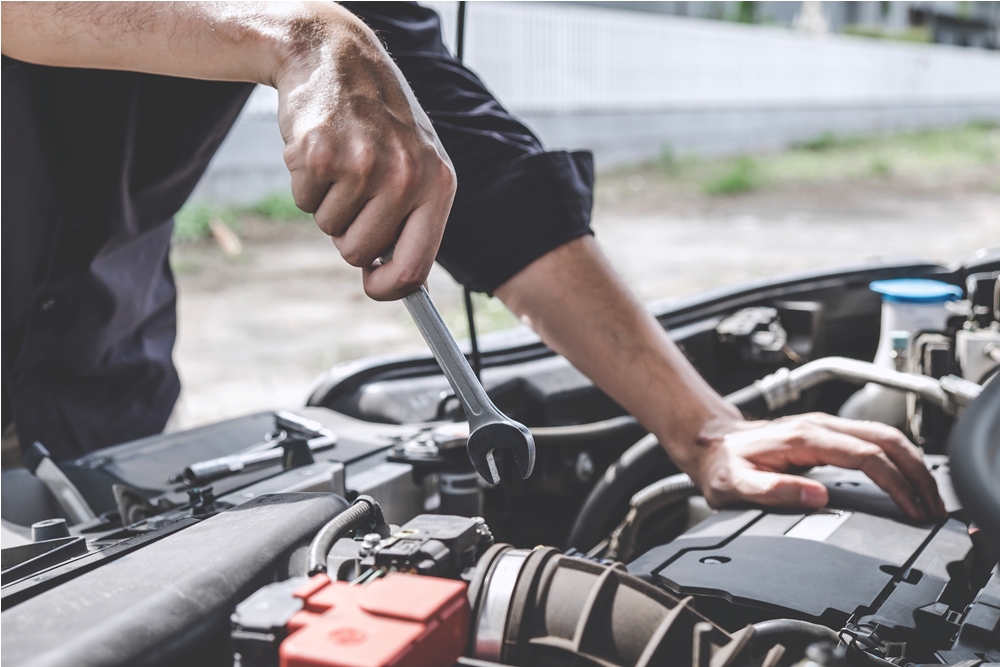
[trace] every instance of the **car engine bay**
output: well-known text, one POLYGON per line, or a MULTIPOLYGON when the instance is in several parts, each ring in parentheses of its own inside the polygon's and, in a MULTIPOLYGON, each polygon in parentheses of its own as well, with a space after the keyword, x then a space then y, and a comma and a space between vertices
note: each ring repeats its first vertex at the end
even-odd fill
POLYGON ((25 468, 3 471, 2 658, 9 665, 431 665, 753 666, 800 665, 978 665, 1000 662, 1000 376, 1000 256, 994 251, 951 269, 927 263, 887 263, 754 283, 650 308, 710 384, 751 419, 820 412, 895 425, 923 449, 950 516, 914 522, 862 472, 826 466, 801 472, 829 490, 829 507, 814 511, 737 507, 714 510, 643 426, 525 328, 484 337, 482 383, 496 406, 529 428, 538 451, 534 474, 522 480, 512 457, 497 449, 498 485, 484 483, 465 455, 469 429, 459 403, 430 355, 396 355, 340 364, 315 382, 305 407, 254 414, 182 432, 153 436, 55 464, 40 444, 29 450, 25 468))

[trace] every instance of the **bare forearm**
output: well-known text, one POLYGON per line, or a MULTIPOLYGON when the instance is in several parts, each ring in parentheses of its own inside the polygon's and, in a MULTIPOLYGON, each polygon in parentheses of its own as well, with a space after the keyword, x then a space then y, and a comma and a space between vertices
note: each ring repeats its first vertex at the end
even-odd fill
POLYGON ((921 460, 919 451, 897 430, 878 424, 853 422, 826 415, 802 415, 772 422, 747 422, 707 385, 661 328, 622 283, 589 236, 552 251, 530 265, 497 290, 498 295, 518 316, 526 317, 545 342, 568 359, 658 436, 675 462, 699 484, 712 507, 747 501, 768 505, 815 508, 828 502, 827 490, 818 482, 782 472, 792 469, 829 464, 862 470, 888 492, 913 519, 946 515, 934 481, 921 460))
POLYGON ((4 2, 2 14, 2 54, 19 60, 43 65, 136 71, 203 79, 246 81, 273 85, 281 69, 311 44, 324 40, 332 46, 354 35, 364 36, 366 28, 354 17, 334 3, 272 3, 214 2, 172 3, 106 2, 32 3, 4 2))
POLYGON ((741 418, 738 412, 724 402, 699 375, 655 320, 635 298, 610 266, 593 239, 588 236, 565 245, 535 261, 498 289, 497 294, 519 317, 526 318, 545 342, 563 355, 660 438, 682 467, 703 432, 715 422, 730 423, 741 418))
POLYGON ((212 80, 246 81, 271 85, 279 91, 278 123, 296 205, 314 216, 319 227, 330 236, 345 260, 361 269, 366 292, 375 299, 401 298, 424 282, 436 256, 457 184, 453 167, 430 122, 401 73, 374 33, 359 19, 333 2, 313 3, 135 3, 97 2, 93 3, 3 3, 2 51, 5 56, 40 65, 133 71, 212 80), (394 242, 394 261, 380 267, 375 260, 394 242))

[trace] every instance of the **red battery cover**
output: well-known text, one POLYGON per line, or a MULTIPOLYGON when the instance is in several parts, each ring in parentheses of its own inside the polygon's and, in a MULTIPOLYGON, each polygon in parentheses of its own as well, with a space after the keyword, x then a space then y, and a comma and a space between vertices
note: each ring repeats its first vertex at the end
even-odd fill
POLYGON ((451 667, 463 653, 468 639, 470 611, 465 582, 447 579, 398 573, 391 573, 364 586, 329 580, 326 575, 317 575, 295 592, 296 597, 303 599, 305 607, 287 623, 290 635, 280 644, 280 667, 451 667))

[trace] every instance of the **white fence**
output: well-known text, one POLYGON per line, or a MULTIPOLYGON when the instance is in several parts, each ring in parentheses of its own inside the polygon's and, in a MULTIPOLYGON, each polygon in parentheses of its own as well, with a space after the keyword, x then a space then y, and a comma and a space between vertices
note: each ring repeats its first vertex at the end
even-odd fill
MULTIPOLYGON (((716 153, 769 149, 826 132, 849 133, 960 123, 975 119, 1000 119, 1000 53, 948 46, 898 43, 835 35, 812 36, 783 29, 556 3, 470 2, 467 6, 466 61, 508 108, 519 115, 552 147, 591 148, 600 167, 651 158, 667 147, 677 152, 716 153)), ((271 187, 287 187, 274 118, 278 102, 272 89, 259 89, 213 165, 199 194, 217 199, 246 200, 271 187)), ((442 15, 446 44, 454 44, 457 2, 427 2, 442 15)))
MULTIPOLYGON (((899 104, 989 102, 1000 105, 1000 54, 979 49, 880 41, 840 35, 815 36, 784 29, 661 15, 545 3, 470 2, 467 6, 466 60, 510 109, 527 114, 657 110, 677 108, 899 104)), ((454 38, 455 2, 430 2, 442 15, 449 41, 454 38)))

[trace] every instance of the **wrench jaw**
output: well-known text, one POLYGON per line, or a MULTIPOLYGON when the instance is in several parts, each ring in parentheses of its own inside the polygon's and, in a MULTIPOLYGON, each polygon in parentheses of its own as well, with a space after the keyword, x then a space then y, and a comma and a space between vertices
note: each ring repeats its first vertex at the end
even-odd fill
POLYGON ((476 470, 484 480, 494 485, 499 483, 500 479, 493 453, 495 449, 502 448, 510 450, 517 464, 522 479, 529 477, 533 471, 535 460, 535 448, 533 438, 529 430, 518 422, 492 422, 477 428, 470 434, 467 447, 470 460, 476 470))

